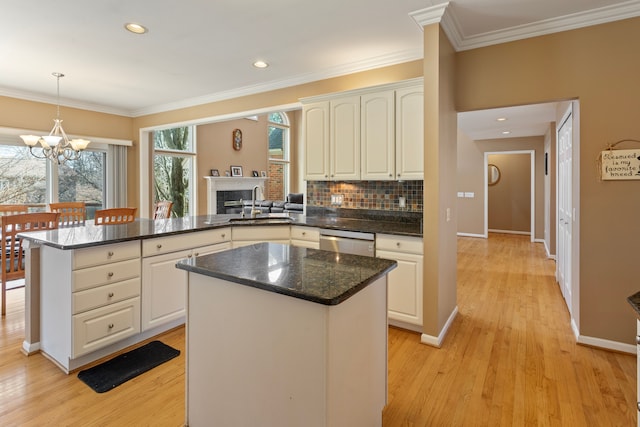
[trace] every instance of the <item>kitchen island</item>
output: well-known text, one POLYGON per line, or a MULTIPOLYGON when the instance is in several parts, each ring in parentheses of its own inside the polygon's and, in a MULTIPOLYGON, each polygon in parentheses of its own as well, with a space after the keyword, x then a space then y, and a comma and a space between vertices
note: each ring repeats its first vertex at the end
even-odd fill
POLYGON ((382 422, 382 411, 386 403, 387 357, 387 275, 396 265, 395 261, 329 252, 274 243, 262 243, 181 261, 176 266, 188 272, 187 327, 187 389, 186 426, 219 425, 304 426, 379 426, 382 422))
POLYGON ((255 218, 243 218, 239 215, 221 215, 189 217, 160 220, 139 219, 129 224, 95 226, 91 220, 82 226, 24 233, 26 252, 25 328, 24 353, 31 354, 40 351, 66 372, 74 371, 100 358, 105 357, 184 323, 185 314, 187 272, 174 268, 177 260, 225 250, 258 241, 276 241, 283 243, 300 244, 315 234, 309 231, 324 228, 347 230, 365 229, 376 232, 397 233, 398 237, 421 236, 419 227, 377 221, 347 220, 329 216, 319 217, 292 214, 287 216, 260 215, 255 218))

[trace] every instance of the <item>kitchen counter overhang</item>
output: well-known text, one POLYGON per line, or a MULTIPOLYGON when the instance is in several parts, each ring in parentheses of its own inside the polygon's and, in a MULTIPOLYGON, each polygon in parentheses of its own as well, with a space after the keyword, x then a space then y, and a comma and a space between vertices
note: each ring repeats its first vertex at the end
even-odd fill
POLYGON ((176 264, 179 269, 269 291, 326 305, 337 305, 379 278, 387 274, 397 266, 397 261, 331 252, 275 243, 265 242, 199 257, 181 260, 176 264))

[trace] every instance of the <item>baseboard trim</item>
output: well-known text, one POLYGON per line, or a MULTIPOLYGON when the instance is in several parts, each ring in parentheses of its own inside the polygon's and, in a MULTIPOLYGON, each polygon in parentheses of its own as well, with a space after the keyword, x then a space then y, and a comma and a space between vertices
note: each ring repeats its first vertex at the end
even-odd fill
POLYGON ((437 337, 432 336, 424 333, 421 336, 421 343, 435 347, 440 348, 453 321, 457 315, 458 311, 458 307, 456 306, 449 317, 443 328, 437 337))
POLYGON ((25 355, 29 356, 40 351, 40 344, 39 342, 33 343, 27 342, 26 339, 23 343, 22 347, 22 351, 25 355))
POLYGON ((458 231, 457 236, 464 237, 470 237, 483 238, 487 238, 486 236, 482 234, 478 234, 468 233, 459 232, 458 231))
POLYGON ((598 338, 583 336, 578 337, 578 343, 584 345, 619 352, 631 354, 637 354, 637 345, 627 344, 598 338))
POLYGON ((505 230, 493 229, 489 229, 488 232, 493 233, 507 234, 524 235, 531 235, 531 232, 523 231, 505 230))

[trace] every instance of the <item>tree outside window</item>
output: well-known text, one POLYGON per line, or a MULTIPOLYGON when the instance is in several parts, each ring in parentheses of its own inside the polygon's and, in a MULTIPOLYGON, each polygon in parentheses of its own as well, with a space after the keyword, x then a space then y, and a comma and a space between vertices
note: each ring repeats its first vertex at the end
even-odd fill
POLYGON ((172 217, 181 217, 188 216, 191 208, 191 198, 193 190, 189 184, 193 181, 195 150, 192 135, 192 127, 181 127, 177 128, 155 131, 153 135, 154 143, 154 193, 155 201, 173 201, 172 212, 172 217))

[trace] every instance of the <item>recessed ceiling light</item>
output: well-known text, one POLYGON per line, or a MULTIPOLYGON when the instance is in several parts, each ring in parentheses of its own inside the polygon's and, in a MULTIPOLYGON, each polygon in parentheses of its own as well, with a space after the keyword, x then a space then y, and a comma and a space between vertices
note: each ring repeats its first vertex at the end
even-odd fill
POLYGON ((508 135, 512 132, 510 131, 502 131, 502 134, 504 135, 508 135))
POLYGON ((499 117, 501 118, 497 118, 496 121, 502 122, 503 121, 507 121, 507 118, 505 117, 499 117))
POLYGON ((124 26, 126 30, 135 34, 144 34, 148 32, 147 28, 139 24, 133 23, 126 23, 124 26))
POLYGON ((266 68, 270 65, 269 64, 261 60, 260 60, 253 62, 253 66, 257 68, 266 68))

